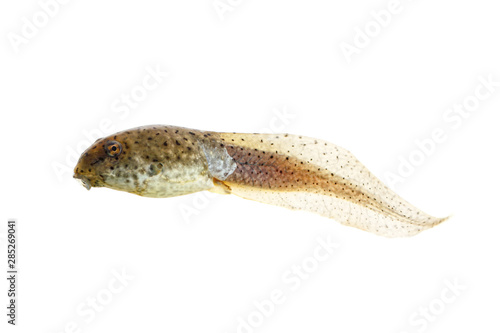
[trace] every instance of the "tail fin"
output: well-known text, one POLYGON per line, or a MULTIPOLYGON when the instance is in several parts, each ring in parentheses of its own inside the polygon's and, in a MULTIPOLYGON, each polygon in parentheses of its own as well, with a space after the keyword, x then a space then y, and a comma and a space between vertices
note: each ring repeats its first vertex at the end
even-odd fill
POLYGON ((292 209, 310 211, 337 220, 343 224, 388 237, 396 237, 411 236, 443 222, 447 218, 437 218, 429 215, 418 209, 403 199, 385 185, 348 151, 328 142, 308 137, 284 134, 257 134, 217 133, 228 152, 237 163, 237 168, 228 178, 221 182, 225 187, 226 193, 229 187, 232 194, 248 199, 292 209))

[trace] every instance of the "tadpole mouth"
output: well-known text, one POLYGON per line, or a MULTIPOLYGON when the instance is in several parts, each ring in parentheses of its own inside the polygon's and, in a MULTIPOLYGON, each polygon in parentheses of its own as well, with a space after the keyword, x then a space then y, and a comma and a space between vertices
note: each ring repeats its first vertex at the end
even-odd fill
POLYGON ((91 185, 90 180, 84 176, 82 175, 76 174, 72 177, 78 180, 87 190, 90 190, 92 186, 91 185))

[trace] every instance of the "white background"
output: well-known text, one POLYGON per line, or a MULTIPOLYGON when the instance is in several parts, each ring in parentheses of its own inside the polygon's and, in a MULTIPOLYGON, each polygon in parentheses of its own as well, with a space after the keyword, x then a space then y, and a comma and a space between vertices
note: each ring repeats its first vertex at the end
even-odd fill
POLYGON ((1 45, 0 77, 1 143, 1 265, 5 271, 5 231, 7 218, 18 218, 19 264, 18 327, 6 325, 7 284, 1 278, 1 332, 237 332, 240 321, 253 317, 255 327, 240 328, 239 332, 446 332, 497 331, 500 295, 498 194, 499 86, 464 119, 443 119, 452 105, 472 100, 481 77, 500 81, 499 7, 492 1, 400 1, 399 12, 348 60, 340 49, 343 42, 353 45, 359 29, 378 28, 370 12, 388 9, 389 1, 222 1, 232 9, 220 15, 210 1, 72 1, 60 6, 46 24, 16 46, 12 36, 22 37, 34 15, 44 24, 39 2, 24 0, 0 4, 1 45), (107 189, 86 190, 71 177, 76 157, 86 146, 86 132, 99 133, 103 121, 112 127, 105 134, 146 124, 166 124, 217 131, 255 132, 276 130, 321 138, 349 149, 374 173, 386 182, 388 172, 398 175, 401 159, 422 156, 415 141, 428 140, 437 127, 447 136, 394 187, 400 195, 434 216, 454 215, 450 220, 413 238, 385 239, 309 213, 290 211, 229 196, 189 196, 166 199, 149 199, 107 189), (294 292, 282 277, 294 265, 310 262, 319 238, 332 238, 341 244, 294 292), (122 95, 137 90, 148 73, 146 68, 159 68, 170 75, 129 112, 114 112, 122 95), (269 299, 273 289, 283 290, 285 301, 261 322, 254 303, 269 299), (133 277, 121 291, 111 294, 108 284, 118 288, 113 272, 123 271, 133 277), (105 303, 97 312, 86 304, 94 297, 105 303), (448 283, 457 283, 466 289, 451 293, 448 283), (428 320, 418 313, 430 307, 428 320), (289 118, 275 116, 286 111, 289 118))

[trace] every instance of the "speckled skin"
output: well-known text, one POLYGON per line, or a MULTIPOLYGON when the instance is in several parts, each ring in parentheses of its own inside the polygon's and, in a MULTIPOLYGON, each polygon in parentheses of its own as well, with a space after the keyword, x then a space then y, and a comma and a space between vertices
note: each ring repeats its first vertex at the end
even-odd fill
POLYGON ((300 136, 284 134, 253 134, 209 132, 171 126, 155 125, 127 130, 97 141, 83 153, 75 169, 75 178, 80 179, 87 188, 101 186, 149 197, 171 197, 205 190, 225 194, 231 193, 245 198, 288 208, 311 211, 336 220, 344 224, 389 237, 410 236, 441 223, 446 219, 433 217, 421 211, 404 200, 382 183, 348 151, 325 141, 300 136), (122 146, 118 150, 110 152, 110 148, 122 146))
POLYGON ((213 179, 215 175, 225 178, 215 171, 211 170, 210 155, 220 155, 224 157, 224 151, 219 142, 209 133, 179 127, 156 125, 141 127, 120 132, 111 136, 98 140, 82 154, 74 171, 75 177, 83 181, 92 187, 107 187, 117 190, 124 191, 147 197, 166 197, 177 196, 210 189, 214 186, 213 179), (106 142, 115 141, 121 143, 123 151, 117 157, 109 157, 105 150, 106 142))

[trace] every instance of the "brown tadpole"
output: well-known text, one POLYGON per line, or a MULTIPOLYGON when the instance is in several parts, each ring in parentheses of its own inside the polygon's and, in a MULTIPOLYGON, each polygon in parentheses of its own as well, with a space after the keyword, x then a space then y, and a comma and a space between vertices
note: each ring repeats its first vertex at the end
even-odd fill
POLYGON ((447 218, 437 218, 427 214, 410 204, 385 185, 347 150, 323 140, 297 135, 284 134, 232 133, 205 131, 165 125, 150 125, 126 130, 98 140, 82 154, 75 168, 74 175, 88 190, 92 187, 105 187, 142 196, 160 198, 178 196, 205 190, 221 194, 233 194, 243 198, 296 210, 305 210, 336 220, 342 224, 358 228, 381 236, 392 237, 411 236, 442 223, 447 218))

